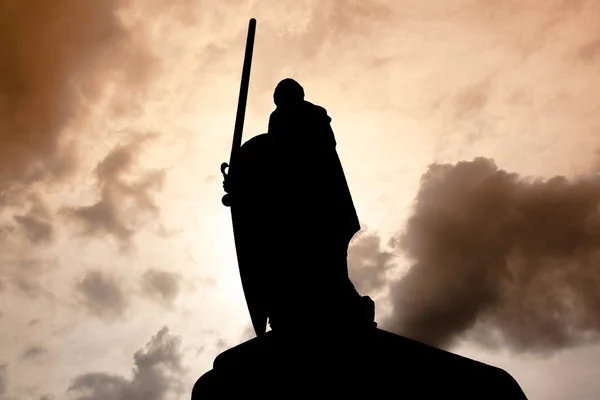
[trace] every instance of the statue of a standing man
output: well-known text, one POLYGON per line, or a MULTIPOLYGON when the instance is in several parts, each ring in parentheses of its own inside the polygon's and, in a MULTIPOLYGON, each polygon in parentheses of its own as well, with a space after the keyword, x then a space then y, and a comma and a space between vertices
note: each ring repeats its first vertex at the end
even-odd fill
MULTIPOLYGON (((252 179, 255 183, 246 189, 246 193, 259 192, 262 197, 253 206, 255 218, 251 225, 259 229, 269 230, 270 234, 256 232, 257 236, 269 237, 268 261, 264 256, 262 264, 268 265, 267 302, 269 323, 274 331, 297 331, 316 324, 333 326, 348 325, 372 326, 374 322, 374 305, 370 298, 359 296, 348 276, 347 255, 348 245, 354 234, 360 230, 360 224, 336 148, 336 141, 330 124, 331 120, 325 109, 304 100, 304 90, 297 81, 288 78, 281 81, 274 90, 274 101, 277 107, 270 116, 268 133, 249 140, 246 144, 246 158, 253 161, 246 164, 269 163, 269 168, 255 168, 244 178, 239 177, 243 185, 252 179)), ((257 243, 257 247, 265 245, 257 243)))

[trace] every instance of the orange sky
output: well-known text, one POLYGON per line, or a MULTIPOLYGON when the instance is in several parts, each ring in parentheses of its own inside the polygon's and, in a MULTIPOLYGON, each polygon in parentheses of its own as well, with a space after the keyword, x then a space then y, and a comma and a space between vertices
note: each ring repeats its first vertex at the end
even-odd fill
MULTIPOLYGON (((393 281, 408 271, 412 263, 401 249, 386 248, 386 242, 404 232, 412 212, 460 211, 464 208, 435 208, 418 196, 421 178, 431 163, 454 163, 483 157, 494 160, 498 168, 522 177, 588 179, 597 174, 599 135, 600 4, 592 0, 540 0, 489 2, 478 0, 383 1, 301 0, 275 2, 263 0, 110 0, 99 2, 29 0, 21 2, 0 1, 0 398, 80 398, 88 390, 93 398, 135 398, 135 385, 152 376, 158 400, 188 389, 224 347, 240 342, 249 322, 237 270, 228 210, 221 205, 220 163, 229 156, 248 18, 255 17, 258 23, 244 138, 266 131, 274 87, 281 78, 294 77, 304 86, 307 99, 328 109, 340 154, 360 218, 371 237, 360 236, 351 251, 352 275, 362 293, 377 299, 378 320, 387 317, 397 297, 389 296, 393 281), (162 381, 161 364, 175 376, 162 381), (144 365, 144 356, 158 364, 144 365)), ((578 342, 533 355, 480 339, 497 328, 509 343, 520 343, 507 326, 514 301, 496 302, 497 312, 477 319, 477 324, 458 331, 453 350, 509 370, 532 399, 596 398, 600 390, 591 371, 597 368, 594 326, 585 346, 578 342)), ((545 286, 536 281, 530 287, 545 289, 549 298, 562 296, 555 281, 545 286)), ((595 215, 592 210, 581 222, 592 227, 584 240, 595 238, 595 215)), ((597 279, 592 264, 582 264, 587 276, 597 279)), ((575 327, 591 326, 583 312, 575 327)), ((544 311, 533 306, 535 320, 544 320, 544 311)), ((464 201, 477 201, 476 191, 464 201)), ((534 305, 536 296, 522 298, 534 305)))

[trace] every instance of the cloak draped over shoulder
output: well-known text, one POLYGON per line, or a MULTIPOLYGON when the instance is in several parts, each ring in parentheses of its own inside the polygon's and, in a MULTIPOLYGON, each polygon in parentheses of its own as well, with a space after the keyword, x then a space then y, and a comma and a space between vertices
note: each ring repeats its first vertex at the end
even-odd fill
POLYGON ((269 135, 276 135, 282 144, 281 153, 285 158, 279 168, 286 169, 289 182, 277 182, 287 187, 283 190, 291 190, 287 195, 294 196, 296 201, 290 202, 297 207, 304 207, 313 214, 309 219, 314 221, 327 236, 329 241, 334 240, 347 245, 354 234, 360 230, 360 224, 341 162, 336 150, 336 140, 330 124, 331 119, 324 108, 313 104, 306 100, 291 109, 276 109, 270 116, 268 131, 269 135))

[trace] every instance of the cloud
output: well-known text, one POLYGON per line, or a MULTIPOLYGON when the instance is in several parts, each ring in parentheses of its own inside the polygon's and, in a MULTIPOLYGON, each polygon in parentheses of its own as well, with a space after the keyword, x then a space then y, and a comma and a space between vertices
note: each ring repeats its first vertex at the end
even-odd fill
MULTIPOLYGON (((255 333, 253 325, 250 323, 245 326, 240 335, 240 340, 243 342, 250 340, 256 337, 256 333, 255 333)), ((223 347, 220 343, 221 343, 222 339, 220 337, 217 346, 219 349, 223 347)))
POLYGON ((145 142, 154 136, 146 135, 134 139, 127 145, 119 146, 109 153, 98 165, 95 170, 97 182, 100 189, 100 198, 95 204, 87 206, 71 207, 63 209, 62 214, 80 226, 80 235, 91 237, 100 237, 104 235, 111 235, 124 245, 128 245, 131 238, 140 227, 145 225, 148 218, 157 216, 159 210, 151 196, 154 191, 161 188, 164 176, 164 171, 151 171, 131 181, 136 153, 145 142))
POLYGON ((49 212, 40 197, 35 195, 28 196, 31 203, 27 212, 23 214, 18 214, 14 215, 14 220, 18 226, 22 229, 27 239, 32 245, 39 246, 49 244, 53 239, 55 234, 51 219, 49 212))
POLYGON ((401 280, 391 283, 390 298, 394 307, 391 317, 381 323, 385 328, 439 347, 448 347, 460 336, 473 329, 479 333, 472 338, 507 347, 515 351, 543 353, 598 340, 600 336, 600 270, 596 267, 600 261, 600 175, 569 180, 559 176, 547 180, 526 178, 500 169, 490 159, 478 158, 472 161, 453 164, 433 164, 423 176, 412 215, 405 231, 398 239, 399 246, 415 264, 401 280))
MULTIPOLYGON (((390 20, 394 14, 394 10, 389 1, 375 0, 360 1, 356 0, 330 0, 328 1, 310 1, 310 17, 303 29, 298 29, 295 35, 284 35, 285 40, 294 47, 299 56, 305 61, 307 57, 315 57, 323 54, 323 50, 351 36, 368 36, 377 25, 390 20)), ((295 64, 301 64, 301 60, 297 60, 295 64)))
POLYGON ((456 105, 455 118, 463 118, 467 117, 472 118, 476 114, 481 112, 481 111, 486 105, 489 99, 490 94, 492 77, 488 77, 488 78, 470 85, 462 90, 457 94, 455 99, 456 105))
POLYGON ((57 0, 50 3, 42 0, 22 1, 0 0, 0 277, 20 292, 32 296, 42 293, 50 294, 39 282, 40 276, 57 263, 46 259, 40 248, 52 244, 57 236, 58 227, 50 197, 56 194, 58 185, 78 172, 80 157, 78 146, 84 138, 95 134, 87 122, 98 111, 96 106, 105 101, 110 105, 102 110, 103 118, 110 119, 126 110, 136 110, 140 93, 146 91, 149 78, 158 72, 159 63, 150 50, 145 30, 127 20, 123 12, 130 4, 131 0, 110 0, 98 2, 83 2, 75 0, 57 0), (121 90, 110 91, 115 86, 121 90))
POLYGON ((182 356, 179 338, 170 334, 168 328, 164 327, 141 349, 134 354, 134 362, 133 375, 130 380, 121 376, 100 372, 87 373, 76 377, 68 390, 76 394, 76 400, 162 400, 171 399, 170 395, 175 394, 178 399, 185 391, 182 383, 185 372, 181 363, 182 356))
POLYGON ((88 312, 93 315, 111 320, 122 315, 128 306, 128 301, 124 291, 119 282, 113 277, 107 273, 100 270, 89 270, 82 280, 76 284, 76 289, 82 298, 82 303, 88 312))
POLYGON ((29 296, 34 297, 44 294, 51 296, 50 292, 39 282, 42 276, 58 268, 58 258, 54 255, 44 252, 54 240, 56 232, 49 211, 40 197, 30 193, 20 199, 20 204, 12 206, 4 215, 0 209, 0 277, 3 281, 5 287, 11 286, 20 292, 29 296))
POLYGON ((40 356, 47 353, 48 350, 45 347, 41 346, 29 346, 29 347, 25 349, 21 355, 21 359, 29 360, 31 359, 35 359, 40 356))
POLYGON ((27 250, 21 248, 11 249, 9 245, 13 243, 4 243, 5 246, 0 248, 6 252, 0 254, 0 276, 2 276, 5 288, 11 286, 16 289, 21 293, 31 297, 45 296, 49 301, 55 296, 40 281, 44 275, 56 270, 59 266, 57 258, 30 257, 23 255, 27 250))
POLYGON ((2 18, 0 48, 0 187, 34 181, 50 176, 62 176, 74 168, 74 157, 71 139, 63 135, 65 126, 89 110, 84 105, 92 103, 102 96, 104 86, 109 82, 116 82, 133 90, 149 75, 154 65, 152 57, 135 32, 129 31, 119 18, 118 10, 125 2, 110 0, 99 2, 82 2, 75 0, 57 0, 50 3, 42 0, 23 2, 7 0, 0 0, 0 7, 2 18))
POLYGON ((25 231, 29 240, 32 244, 36 244, 46 243, 50 241, 52 237, 53 233, 53 228, 49 223, 42 220, 30 214, 26 215, 16 215, 15 220, 25 231))
POLYGON ((179 294, 180 288, 180 276, 175 273, 167 271, 162 271, 154 269, 150 269, 143 275, 141 284, 144 294, 164 304, 172 304, 173 302, 179 294))
POLYGON ((18 397, 9 394, 8 389, 8 364, 4 363, 5 364, 0 364, 0 400, 18 400, 18 397))
POLYGON ((588 62, 593 62, 600 54, 600 39, 596 39, 580 47, 578 52, 581 59, 588 62))
POLYGON ((388 280, 387 273, 394 265, 394 253, 390 250, 385 249, 381 242, 381 238, 375 232, 370 232, 367 228, 363 226, 361 231, 358 232, 351 241, 348 251, 348 259, 349 275, 359 293, 365 295, 369 295, 386 287, 388 280))
POLYGON ((206 349, 212 348, 211 352, 219 353, 229 348, 256 337, 252 324, 245 324, 244 328, 239 331, 233 337, 229 336, 223 336, 223 332, 213 329, 205 329, 201 331, 202 337, 206 338, 203 345, 197 348, 197 354, 208 351, 206 349))

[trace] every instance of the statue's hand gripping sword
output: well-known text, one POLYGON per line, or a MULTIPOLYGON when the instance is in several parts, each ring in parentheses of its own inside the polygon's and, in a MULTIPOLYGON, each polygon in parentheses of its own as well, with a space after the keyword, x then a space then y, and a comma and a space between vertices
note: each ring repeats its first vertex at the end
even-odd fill
MULTIPOLYGON (((229 163, 223 162, 220 168, 226 182, 228 174, 231 172, 231 166, 235 164, 237 153, 241 146, 246 107, 248 94, 249 82, 254 42, 256 26, 256 21, 253 17, 249 22, 248 34, 246 43, 241 82, 234 131, 233 139, 229 163)), ((222 198, 222 203, 227 207, 231 206, 230 194, 225 194, 222 198)))

